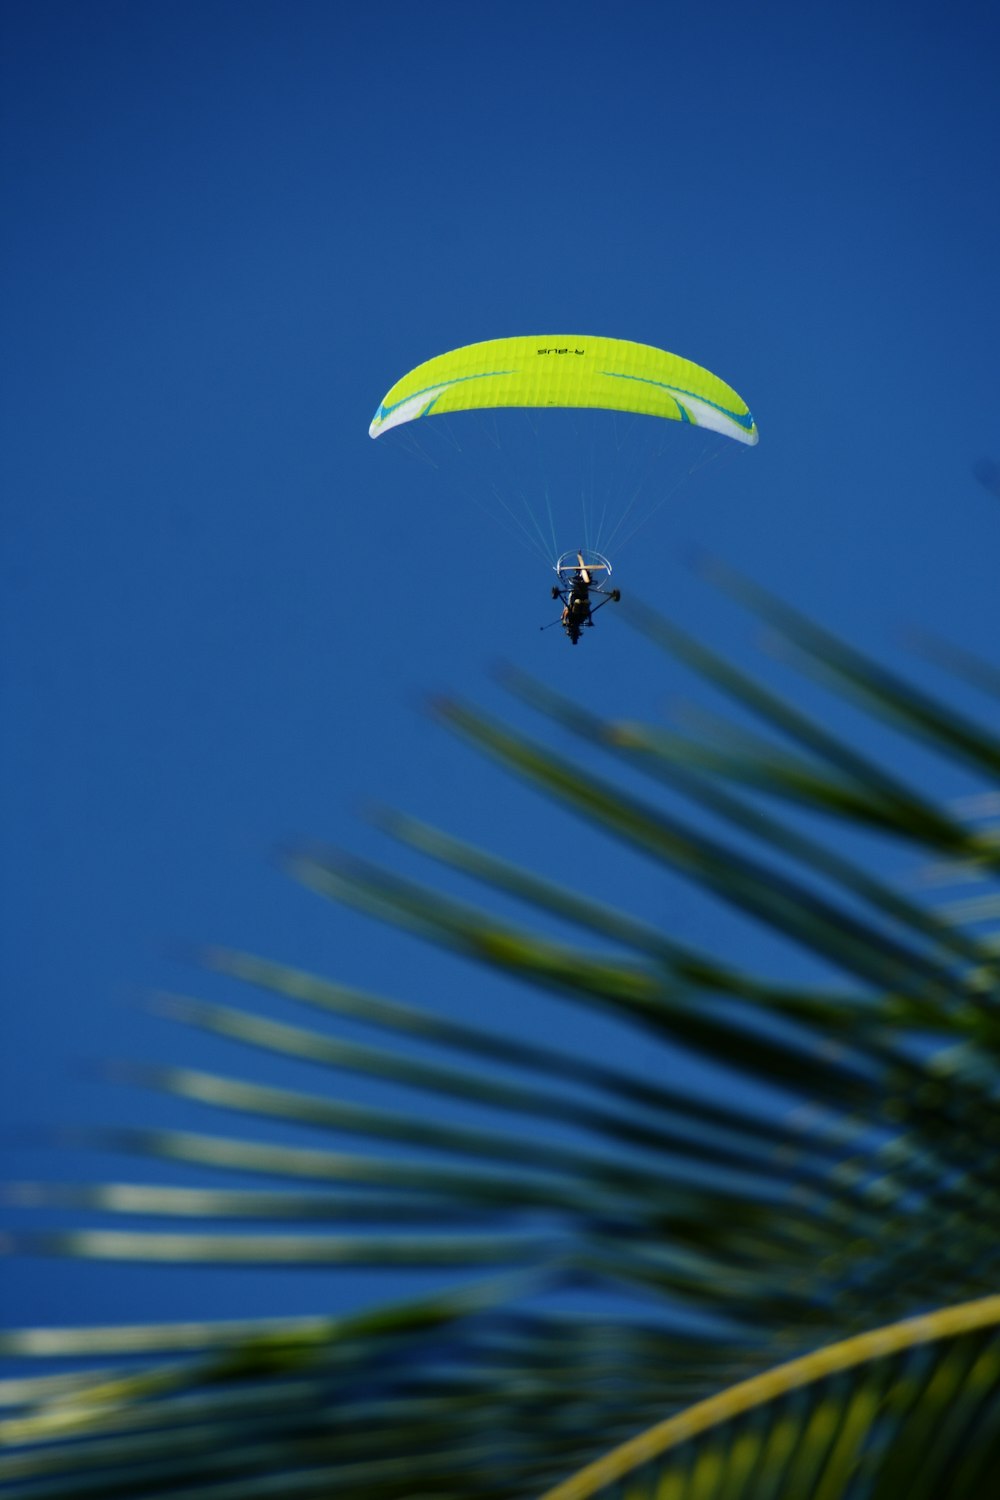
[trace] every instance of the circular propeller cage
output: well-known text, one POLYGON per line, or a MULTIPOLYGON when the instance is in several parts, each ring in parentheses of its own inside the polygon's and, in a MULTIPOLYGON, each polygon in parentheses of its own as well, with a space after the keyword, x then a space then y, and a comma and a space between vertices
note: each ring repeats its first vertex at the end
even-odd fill
POLYGON ((607 557, 594 550, 585 548, 564 552, 553 566, 562 585, 570 581, 573 576, 582 569, 589 573, 592 586, 601 589, 611 575, 612 567, 607 557))

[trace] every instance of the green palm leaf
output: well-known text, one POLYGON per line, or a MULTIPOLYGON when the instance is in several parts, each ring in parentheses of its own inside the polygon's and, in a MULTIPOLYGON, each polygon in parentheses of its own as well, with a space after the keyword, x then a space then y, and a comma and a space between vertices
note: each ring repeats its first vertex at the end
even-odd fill
MULTIPOLYGON (((245 989, 228 1004, 173 994, 155 1002, 164 1019, 229 1047, 232 1067, 119 1067, 118 1074, 206 1112, 208 1129, 118 1129, 80 1137, 80 1144, 199 1174, 193 1183, 16 1184, 17 1213, 65 1214, 65 1227, 11 1231, 7 1250, 125 1261, 408 1268, 453 1280, 451 1288, 351 1318, 117 1330, 30 1330, 0 1336, 0 1355, 24 1361, 75 1358, 81 1369, 0 1381, 0 1478, 14 1495, 465 1495, 793 1496, 929 1495, 944 1472, 976 1497, 997 1451, 996 1278, 1000 1254, 1000 959, 988 929, 997 896, 998 841, 664 621, 635 609, 638 628, 755 716, 759 727, 714 724, 707 744, 640 725, 610 724, 517 675, 506 680, 519 699, 582 746, 576 759, 463 703, 438 704, 443 722, 514 775, 658 869, 683 877, 713 902, 765 927, 810 978, 778 979, 398 813, 379 813, 382 828, 444 872, 442 889, 324 847, 292 851, 289 869, 314 891, 401 927, 559 1003, 597 1012, 627 1040, 617 1061, 361 991, 246 953, 208 949, 204 965, 245 989), (909 861, 958 861, 979 880, 973 905, 951 910, 893 878, 901 849, 909 861), (880 869, 847 850, 849 832, 886 841, 880 869), (372 1091, 363 1104, 342 1096, 338 1080, 353 1075, 372 1091), (798 817, 802 808, 840 830, 829 844, 798 817), (268 1059, 281 1069, 282 1086, 260 1080, 268 1059), (587 1310, 557 1311, 554 1293, 587 1310), (480 898, 453 893, 462 879, 480 898)), ((729 582, 821 678, 933 750, 962 777, 996 773, 996 738, 746 586, 729 582)))
POLYGON ((1000 1458, 1000 1297, 995 1296, 868 1332, 790 1361, 697 1403, 636 1437, 546 1493, 541 1500, 597 1500, 601 1497, 734 1497, 842 1497, 858 1493, 882 1497, 992 1494, 1000 1458))

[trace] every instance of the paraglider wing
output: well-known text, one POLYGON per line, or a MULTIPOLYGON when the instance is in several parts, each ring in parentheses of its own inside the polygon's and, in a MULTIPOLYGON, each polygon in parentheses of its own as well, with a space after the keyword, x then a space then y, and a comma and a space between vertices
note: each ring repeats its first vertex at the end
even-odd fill
POLYGON ((746 444, 757 444, 759 434, 749 410, 738 394, 717 376, 690 361, 654 347, 629 341, 596 337, 543 335, 514 337, 477 343, 437 356, 416 367, 394 385, 382 401, 368 430, 372 439, 390 429, 425 416, 492 407, 589 407, 652 415, 711 429, 746 444))

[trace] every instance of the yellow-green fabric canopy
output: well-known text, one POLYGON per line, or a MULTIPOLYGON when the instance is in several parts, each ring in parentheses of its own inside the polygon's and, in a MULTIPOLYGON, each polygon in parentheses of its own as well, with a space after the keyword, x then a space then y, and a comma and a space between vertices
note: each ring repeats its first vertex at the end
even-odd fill
POLYGON ((758 432, 747 405, 723 380, 697 364, 652 346, 618 339, 573 335, 520 336, 480 342, 448 352, 424 362, 397 381, 380 404, 369 429, 371 437, 421 417, 489 407, 592 407, 646 414, 711 429, 746 444, 757 444, 758 432))

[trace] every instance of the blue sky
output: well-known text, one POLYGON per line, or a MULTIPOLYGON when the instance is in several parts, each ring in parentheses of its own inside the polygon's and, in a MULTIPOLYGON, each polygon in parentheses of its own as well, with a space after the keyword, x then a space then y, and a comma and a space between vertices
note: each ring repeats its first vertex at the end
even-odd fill
MULTIPOLYGON (((552 876, 564 872, 569 827, 433 727, 421 704, 441 689, 505 707, 489 669, 502 658, 617 715, 663 717, 682 686, 609 609, 578 652, 550 630, 549 574, 453 492, 371 444, 366 429, 380 396, 409 367, 449 347, 502 334, 580 330, 652 342, 718 370, 751 404, 762 441, 678 492, 617 564, 617 580, 720 647, 750 656, 746 624, 695 575, 692 554, 715 553, 839 631, 940 684, 905 645, 918 629, 988 655, 995 642, 1000 507, 972 473, 977 458, 997 454, 999 22, 983 4, 713 6, 528 4, 347 7, 317 3, 9 3, 4 7, 3 786, 2 1109, 12 1176, 46 1175, 52 1161, 11 1132, 26 1126, 168 1116, 168 1106, 123 1088, 110 1095, 88 1066, 106 1056, 208 1057, 207 1045, 146 1016, 141 995, 158 987, 213 991, 176 954, 197 941, 225 942, 504 1025, 545 1024, 518 998, 300 890, 279 871, 276 850, 294 839, 322 838, 384 857, 386 846, 357 816, 365 802, 387 800, 552 876)), ((4 1323, 140 1316, 147 1310, 138 1276, 15 1261, 4 1267, 4 1323)), ((651 885, 633 861, 586 846, 591 885, 706 941, 757 941, 709 906, 651 885)), ((249 1278, 167 1281, 162 1314, 215 1308, 242 1313, 261 1291, 249 1278)), ((270 1282, 267 1305, 313 1306, 317 1293, 270 1282)), ((326 1306, 358 1288, 325 1283, 326 1306)))

